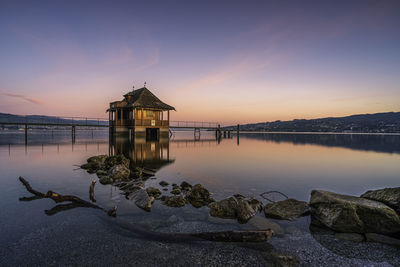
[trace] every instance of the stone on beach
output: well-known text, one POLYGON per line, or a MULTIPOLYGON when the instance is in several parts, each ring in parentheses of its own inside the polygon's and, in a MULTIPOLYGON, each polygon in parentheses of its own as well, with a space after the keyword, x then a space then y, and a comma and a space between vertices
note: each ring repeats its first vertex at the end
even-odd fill
POLYGON ((169 184, 169 183, 165 181, 163 181, 159 182, 160 185, 164 187, 168 186, 169 184))
POLYGON ((310 204, 313 223, 320 224, 339 232, 368 233, 376 233, 388 235, 395 234, 400 232, 400 219, 398 215, 394 210, 383 203, 363 198, 353 196, 338 194, 321 190, 313 190, 311 194, 310 204))
POLYGON ((173 207, 181 207, 185 206, 186 202, 185 198, 181 195, 177 196, 163 196, 161 199, 166 206, 173 207))
POLYGON ((210 216, 217 217, 227 219, 237 219, 239 223, 246 223, 250 219, 256 214, 258 213, 259 205, 263 204, 255 202, 258 201, 253 199, 249 201, 242 197, 233 196, 226 199, 222 200, 218 202, 213 202, 208 205, 210 209, 210 216), (252 207, 252 203, 256 209, 256 210, 252 207))
POLYGON ((227 219, 236 219, 237 215, 237 210, 238 202, 236 198, 234 197, 229 197, 229 198, 222 200, 218 202, 214 202, 210 203, 208 207, 210 208, 210 215, 214 217, 222 218, 227 219))
POLYGON ((145 189, 141 189, 137 191, 136 191, 133 196, 135 204, 140 208, 146 211, 150 211, 151 209, 152 203, 154 202, 154 198, 153 196, 149 196, 146 190, 145 189))
POLYGON ((276 219, 289 220, 293 220, 297 218, 308 214, 309 212, 309 208, 307 203, 303 201, 299 201, 295 199, 285 199, 287 200, 280 201, 273 203, 265 205, 264 210, 265 216, 271 218, 276 219))
POLYGON ((250 219, 257 213, 250 205, 248 201, 244 199, 240 199, 238 202, 237 211, 237 218, 239 223, 245 223, 250 219))
POLYGON ((185 181, 183 181, 180 185, 181 189, 185 191, 188 191, 192 189, 192 185, 191 185, 185 181))
POLYGON ((171 190, 171 194, 177 195, 181 194, 181 190, 178 188, 173 188, 175 189, 171 190))
POLYGON ((148 187, 147 189, 146 187, 146 192, 147 192, 149 196, 158 197, 162 194, 161 190, 157 188, 152 187, 148 187))

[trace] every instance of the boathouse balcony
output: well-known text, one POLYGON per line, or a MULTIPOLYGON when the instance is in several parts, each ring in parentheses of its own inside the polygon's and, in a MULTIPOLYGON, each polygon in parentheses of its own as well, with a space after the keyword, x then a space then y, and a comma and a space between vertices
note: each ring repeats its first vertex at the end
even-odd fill
POLYGON ((162 120, 142 119, 127 119, 125 120, 111 120, 110 119, 109 124, 111 127, 120 126, 129 128, 137 126, 152 127, 169 127, 169 121, 167 120, 162 120))

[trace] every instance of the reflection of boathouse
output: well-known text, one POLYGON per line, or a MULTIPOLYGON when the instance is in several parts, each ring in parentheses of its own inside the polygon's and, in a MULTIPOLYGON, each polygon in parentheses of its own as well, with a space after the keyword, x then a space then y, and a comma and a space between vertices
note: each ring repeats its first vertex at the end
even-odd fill
POLYGON ((155 170, 155 171, 165 166, 175 161, 170 159, 169 142, 169 138, 162 138, 158 141, 149 141, 144 138, 137 138, 131 139, 127 137, 122 136, 110 137, 109 144, 109 155, 115 155, 122 154, 126 157, 130 159, 132 166, 139 167, 143 167, 155 170))
POLYGON ((147 138, 145 139, 159 139, 160 136, 168 136, 169 130, 170 110, 175 110, 175 108, 163 102, 159 99, 145 87, 132 91, 124 95, 124 99, 120 101, 111 102, 108 110, 109 114, 109 123, 112 133, 128 132, 131 130, 137 136, 142 136, 147 138))

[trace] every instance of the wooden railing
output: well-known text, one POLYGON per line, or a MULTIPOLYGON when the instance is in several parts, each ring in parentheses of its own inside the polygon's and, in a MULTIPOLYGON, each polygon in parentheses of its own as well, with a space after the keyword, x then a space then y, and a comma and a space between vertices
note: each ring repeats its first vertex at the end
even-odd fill
POLYGON ((135 119, 128 119, 130 120, 125 120, 121 122, 119 121, 110 121, 110 126, 122 126, 126 127, 135 126, 140 126, 167 127, 169 126, 169 122, 166 120, 157 120, 145 119, 141 120, 135 119))

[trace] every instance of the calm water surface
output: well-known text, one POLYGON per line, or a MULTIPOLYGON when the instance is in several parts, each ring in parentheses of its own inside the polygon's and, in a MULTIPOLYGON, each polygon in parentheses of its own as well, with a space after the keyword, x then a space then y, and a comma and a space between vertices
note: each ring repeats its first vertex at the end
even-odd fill
MULTIPOLYGON (((24 134, 4 132, 0 133, 0 243, 4 264, 41 263, 41 257, 50 251, 54 256, 50 264, 71 263, 64 258, 66 248, 76 247, 76 259, 96 254, 96 250, 82 254, 77 243, 92 246, 98 245, 97 251, 104 240, 112 240, 116 236, 121 236, 118 229, 99 223, 97 211, 84 208, 76 208, 49 216, 44 212, 53 208, 55 203, 47 199, 25 202, 18 199, 30 195, 18 181, 19 176, 25 177, 36 190, 43 191, 51 190, 64 194, 72 194, 88 200, 89 182, 96 177, 77 167, 85 162, 88 157, 99 154, 122 153, 138 164, 157 170, 155 177, 146 181, 146 186, 161 187, 157 184, 163 179, 171 184, 186 181, 192 184, 200 183, 212 192, 215 199, 219 200, 236 193, 259 198, 259 194, 266 191, 278 190, 293 198, 308 201, 312 189, 323 189, 346 194, 359 195, 370 189, 400 186, 400 136, 367 135, 301 134, 241 134, 239 141, 236 136, 218 141, 212 133, 202 132, 200 138, 195 138, 192 132, 177 132, 171 139, 158 142, 147 142, 143 140, 132 142, 125 138, 109 139, 107 131, 78 132, 74 144, 68 132, 60 133, 33 132, 29 134, 28 146, 24 145, 24 134), (46 247, 46 240, 56 238, 60 247, 54 249, 54 243, 46 247)), ((184 221, 210 221, 207 208, 196 209, 187 205, 182 209, 165 207, 156 201, 150 213, 140 210, 132 201, 126 200, 119 189, 110 185, 97 184, 95 190, 97 204, 109 208, 118 205, 118 216, 148 225, 153 230, 168 231, 160 221, 168 221, 173 214, 184 221)), ((308 217, 298 221, 296 226, 307 228, 308 217)), ((226 219, 230 227, 236 223, 226 219)), ((225 229, 221 219, 221 229, 225 229)))

